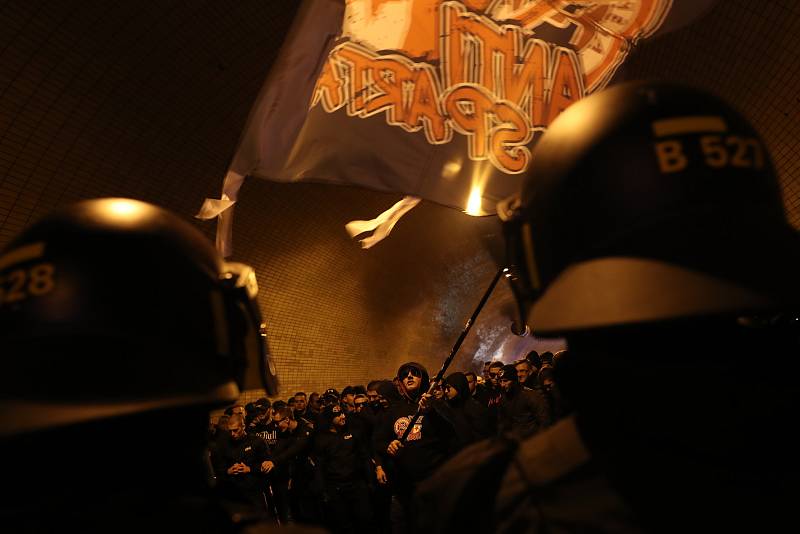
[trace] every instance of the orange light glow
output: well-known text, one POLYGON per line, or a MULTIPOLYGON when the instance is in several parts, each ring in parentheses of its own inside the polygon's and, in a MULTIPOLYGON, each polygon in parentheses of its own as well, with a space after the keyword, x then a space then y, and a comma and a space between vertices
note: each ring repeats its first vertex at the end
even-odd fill
POLYGON ((131 201, 126 199, 113 199, 108 202, 105 207, 110 212, 116 215, 125 216, 132 215, 141 210, 141 207, 138 202, 131 201))
POLYGON ((491 165, 488 164, 484 165, 477 165, 473 175, 471 187, 465 211, 468 215, 475 216, 489 215, 484 211, 482 206, 483 202, 483 194, 486 188, 487 183, 492 171, 491 165))
POLYGON ((466 213, 470 215, 477 216, 482 214, 481 205, 481 196, 482 192, 481 188, 477 186, 473 186, 471 191, 469 197, 467 204, 466 213))

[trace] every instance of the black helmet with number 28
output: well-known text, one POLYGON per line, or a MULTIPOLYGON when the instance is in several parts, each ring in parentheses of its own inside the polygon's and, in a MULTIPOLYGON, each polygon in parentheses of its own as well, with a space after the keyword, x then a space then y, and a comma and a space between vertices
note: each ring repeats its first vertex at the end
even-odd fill
POLYGON ((81 202, 44 218, 13 240, 0 257, 0 340, 2 344, 3 366, 0 392, 0 435, 16 435, 37 430, 160 409, 194 405, 217 406, 237 400, 241 389, 263 387, 270 394, 276 394, 277 382, 256 297, 258 289, 253 269, 243 264, 224 263, 212 244, 196 229, 173 214, 151 204, 129 199, 109 198, 81 202))
POLYGON ((507 241, 508 263, 513 266, 516 295, 529 309, 528 320, 535 334, 556 335, 580 330, 702 316, 755 313, 796 307, 800 298, 800 238, 786 221, 777 176, 763 141, 748 121, 723 101, 700 90, 665 83, 636 82, 619 85, 583 99, 559 115, 536 146, 532 165, 521 193, 498 205, 507 241))

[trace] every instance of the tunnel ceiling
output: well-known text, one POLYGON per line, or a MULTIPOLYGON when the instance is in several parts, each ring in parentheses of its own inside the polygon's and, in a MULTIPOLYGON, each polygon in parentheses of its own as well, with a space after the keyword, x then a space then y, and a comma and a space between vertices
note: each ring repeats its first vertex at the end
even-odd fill
MULTIPOLYGON (((275 57, 298 4, 288 0, 116 2, 26 0, 0 3, 0 247, 29 223, 56 207, 84 198, 127 195, 171 208, 213 238, 214 225, 192 220, 204 198, 216 196, 250 108, 275 57)), ((347 187, 250 181, 246 184, 235 216, 235 260, 253 263, 264 290, 260 298, 269 322, 269 335, 286 392, 297 389, 318 390, 390 375, 400 362, 415 358, 435 372, 494 273, 499 230, 494 218, 475 218, 425 202, 402 219, 389 239, 366 252, 346 236, 343 225, 351 219, 371 219, 400 197, 347 187)), ((715 91, 741 109, 763 134, 776 162, 790 222, 800 228, 800 172, 796 158, 800 102, 798 92, 800 5, 793 0, 724 0, 695 25, 645 43, 631 56, 622 74, 629 79, 656 78, 685 82, 715 91)), ((502 283, 467 341, 454 370, 497 355, 509 359, 533 348, 557 347, 559 342, 509 337, 511 297, 502 283)))

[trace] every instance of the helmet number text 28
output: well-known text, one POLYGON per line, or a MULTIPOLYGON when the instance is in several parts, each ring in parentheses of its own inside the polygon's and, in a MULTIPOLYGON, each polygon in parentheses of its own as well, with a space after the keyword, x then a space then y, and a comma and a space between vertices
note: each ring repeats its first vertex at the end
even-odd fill
POLYGON ((41 296, 47 294, 55 288, 55 269, 52 263, 41 263, 26 269, 16 269, 0 277, 0 305, 22 301, 32 296, 41 296))

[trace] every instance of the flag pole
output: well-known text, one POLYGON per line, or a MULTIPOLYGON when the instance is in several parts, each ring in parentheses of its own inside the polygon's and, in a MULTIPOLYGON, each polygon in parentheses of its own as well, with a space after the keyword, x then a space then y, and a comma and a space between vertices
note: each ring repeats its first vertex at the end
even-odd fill
MULTIPOLYGON (((455 343, 450 353, 444 361, 442 366, 431 382, 428 393, 432 393, 437 384, 441 381, 447 369, 453 360, 479 314, 491 295, 502 275, 509 273, 509 268, 503 267, 498 270, 473 313, 466 323, 464 328, 455 343)), ((416 412, 399 440, 401 443, 405 442, 411 430, 421 414, 421 410, 418 406, 416 412)))

